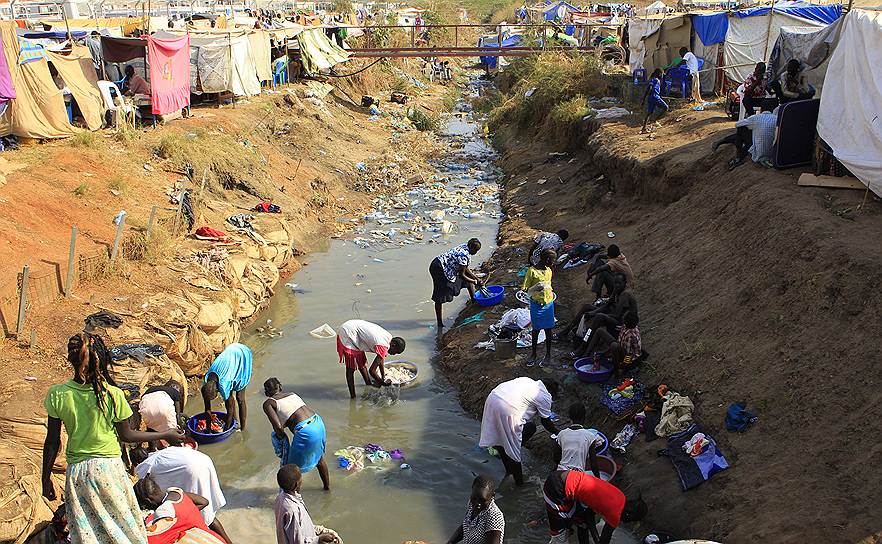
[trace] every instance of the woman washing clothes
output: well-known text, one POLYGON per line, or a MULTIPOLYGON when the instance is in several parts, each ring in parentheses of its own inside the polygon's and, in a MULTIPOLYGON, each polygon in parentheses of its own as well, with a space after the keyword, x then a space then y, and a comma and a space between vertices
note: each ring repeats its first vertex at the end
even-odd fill
POLYGON ((263 404, 263 408, 273 428, 273 440, 274 446, 278 444, 277 454, 281 454, 281 466, 290 464, 297 465, 303 474, 317 467, 325 491, 330 489, 328 468, 323 458, 326 445, 326 430, 322 418, 309 407, 297 394, 284 392, 280 381, 274 377, 265 380, 264 389, 267 399, 263 404), (291 430, 293 437, 289 446, 285 429, 291 430))
POLYGON ((250 381, 252 373, 252 350, 243 344, 236 342, 226 347, 216 358, 206 372, 201 390, 206 416, 206 432, 216 432, 211 425, 213 418, 211 407, 211 402, 220 395, 224 401, 225 409, 227 416, 223 431, 229 430, 238 419, 240 428, 244 432, 246 427, 247 409, 245 398, 245 390, 250 381))
POLYGON ((202 496, 186 492, 179 488, 173 486, 164 491, 149 474, 134 484, 134 493, 141 508, 150 512, 142 523, 146 526, 147 544, 231 544, 230 540, 224 538, 210 529, 204 521, 200 511, 208 505, 208 500, 202 496))
POLYGON ((538 264, 529 268, 525 276, 522 289, 530 295, 530 311, 532 327, 532 355, 526 366, 532 366, 536 364, 541 367, 551 363, 551 330, 555 325, 554 310, 554 300, 555 296, 551 286, 552 274, 552 268, 557 257, 556 252, 551 249, 546 249, 540 253, 540 260, 538 264), (542 359, 537 359, 537 350, 538 338, 540 330, 545 330, 546 356, 542 359))
POLYGON ((121 456, 120 441, 134 443, 162 440, 179 443, 185 436, 176 428, 163 432, 141 432, 132 429, 129 422, 132 412, 122 390, 115 386, 109 372, 111 361, 109 352, 100 337, 82 333, 69 338, 67 358, 74 371, 72 380, 50 387, 44 402, 47 413, 47 435, 44 443, 42 473, 43 496, 52 501, 57 497, 50 477, 61 443, 61 427, 63 423, 68 436, 66 453, 67 467, 64 498, 71 542, 82 544, 147 544, 147 536, 136 499, 121 456))

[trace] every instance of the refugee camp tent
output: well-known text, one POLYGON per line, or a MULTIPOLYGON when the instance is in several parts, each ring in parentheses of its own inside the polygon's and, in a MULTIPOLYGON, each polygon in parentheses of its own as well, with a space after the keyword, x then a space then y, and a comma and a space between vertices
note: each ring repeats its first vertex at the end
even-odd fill
POLYGON ((0 21, 0 40, 10 74, 10 79, 15 90, 15 98, 9 101, 9 106, 0 120, 0 134, 4 135, 13 134, 20 137, 37 138, 58 138, 72 135, 77 131, 69 122, 62 93, 56 85, 48 69, 48 63, 42 55, 36 58, 24 60, 23 64, 19 63, 20 49, 16 31, 18 27, 14 21, 0 21))
MULTIPOLYGON (((252 96, 261 93, 260 83, 255 57, 263 58, 269 67, 269 47, 268 34, 264 32, 265 38, 252 40, 249 36, 253 31, 237 31, 216 30, 209 32, 189 34, 189 51, 190 65, 189 84, 191 92, 197 94, 231 92, 238 96, 252 96), (266 51, 252 51, 252 45, 256 48, 266 48, 266 51)), ((182 34, 163 31, 159 31, 154 36, 179 38, 182 34)))
POLYGON ((643 68, 649 74, 656 68, 670 64, 678 55, 681 47, 690 47, 692 31, 692 22, 690 16, 682 14, 668 15, 655 15, 639 18, 631 18, 628 23, 630 57, 631 70, 643 68))
MULTIPOLYGON (((504 33, 501 47, 515 47, 524 43, 524 37, 521 33, 513 34, 504 33)), ((480 36, 477 43, 477 47, 498 48, 499 34, 480 36)), ((487 55, 479 57, 480 63, 487 66, 490 69, 497 69, 499 56, 491 56, 487 55)))
POLYGON ((98 79, 89 49, 85 46, 74 44, 69 52, 45 50, 44 54, 47 60, 52 63, 67 88, 76 101, 86 125, 89 130, 99 130, 103 125, 103 115, 105 110, 99 87, 97 83, 98 79))
POLYGON ((709 90, 715 88, 717 84, 717 66, 729 26, 729 18, 726 12, 703 11, 692 15, 692 21, 694 32, 692 44, 692 51, 699 58, 704 59, 704 65, 699 77, 702 89, 709 90))
POLYGON ((559 0, 548 5, 543 8, 543 16, 546 21, 564 20, 567 13, 580 11, 579 8, 562 0, 559 0))
POLYGON ((822 94, 817 128, 819 136, 832 148, 834 156, 877 195, 882 196, 882 133, 879 120, 879 106, 882 102, 882 73, 878 68, 882 63, 882 12, 856 9, 848 13, 842 23, 838 41, 829 62, 822 94))
POLYGON ((783 27, 823 28, 838 19, 842 13, 842 4, 816 5, 801 1, 787 0, 774 4, 774 9, 770 7, 758 7, 745 9, 734 12, 730 18, 724 44, 725 74, 735 81, 744 81, 753 70, 756 63, 767 60, 783 27))
POLYGON ((787 63, 790 59, 796 59, 800 61, 803 67, 802 74, 808 83, 812 85, 820 92, 823 85, 830 57, 838 40, 839 32, 843 21, 841 17, 831 25, 821 28, 795 27, 782 27, 781 32, 774 46, 767 62, 767 72, 771 78, 777 78, 785 72, 787 63))
POLYGON ((302 63, 305 71, 311 74, 315 74, 322 70, 327 70, 339 63, 349 60, 350 54, 329 39, 321 28, 306 29, 297 36, 302 63))

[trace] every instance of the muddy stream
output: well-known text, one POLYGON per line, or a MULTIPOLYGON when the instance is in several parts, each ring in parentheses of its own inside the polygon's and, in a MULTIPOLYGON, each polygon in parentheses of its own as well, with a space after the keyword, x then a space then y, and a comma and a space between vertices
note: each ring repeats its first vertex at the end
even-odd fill
MULTIPOLYGON (((449 236, 428 230, 421 241, 399 245, 397 231, 386 244, 371 238, 370 231, 409 228, 406 211, 426 217, 430 211, 448 208, 416 191, 407 196, 418 203, 410 210, 386 210, 388 216, 401 217, 401 222, 368 220, 347 239, 331 240, 326 248, 307 257, 308 265, 289 280, 297 289, 281 286, 258 322, 243 333, 242 340, 254 350, 254 372, 248 391, 248 430, 218 444, 201 448, 214 459, 228 503, 219 516, 235 542, 275 542, 272 503, 278 491, 274 478, 279 465, 270 441, 271 428, 262 410, 264 379, 276 375, 286 390, 298 393, 324 420, 328 431, 326 455, 331 474, 331 492, 323 492, 317 470, 304 475, 303 495, 314 521, 337 530, 349 544, 397 544, 411 539, 443 544, 464 515, 473 473, 485 472, 499 479, 504 475, 501 463, 476 447, 480 424, 460 408, 452 385, 432 368, 437 343, 428 266, 433 258, 448 248, 477 236, 484 245, 472 262, 475 267, 494 251, 500 205, 495 195, 487 196, 482 213, 473 216, 474 209, 447 210, 446 218, 459 224, 449 236), (407 341, 406 353, 389 359, 413 361, 419 368, 416 384, 401 389, 399 401, 390 404, 363 397, 366 389, 356 373, 358 399, 349 401, 343 368, 338 362, 334 339, 315 339, 307 333, 326 322, 335 328, 352 317, 376 322, 407 341), (378 443, 386 450, 401 449, 407 458, 370 464, 356 473, 340 469, 333 453, 342 447, 378 443), (282 333, 269 338, 266 331, 267 320, 282 333)), ((454 142, 453 154, 440 163, 435 178, 451 191, 467 194, 477 185, 491 185, 493 152, 481 135, 480 126, 467 113, 448 117, 445 134, 454 142)), ((517 490, 509 478, 499 488, 496 500, 506 516, 505 543, 545 543, 548 537, 540 485, 548 470, 525 453, 528 484, 517 490)), ((468 299, 465 291, 457 300, 444 306, 445 322, 449 327, 468 299)), ((196 402, 189 411, 202 411, 196 402)), ((633 540, 621 538, 613 541, 623 543, 633 540)))

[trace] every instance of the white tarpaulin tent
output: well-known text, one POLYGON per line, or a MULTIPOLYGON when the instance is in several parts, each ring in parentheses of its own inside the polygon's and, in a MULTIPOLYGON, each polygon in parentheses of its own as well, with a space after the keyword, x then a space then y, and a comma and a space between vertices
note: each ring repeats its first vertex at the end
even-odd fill
POLYGON ((882 93, 882 72, 878 68, 882 63, 882 12, 855 9, 848 14, 843 22, 838 43, 829 62, 822 94, 817 129, 820 136, 833 150, 834 156, 877 195, 882 196, 882 93))
POLYGON ((729 17, 729 27, 724 44, 724 54, 725 72, 728 77, 739 82, 744 81, 753 71, 756 63, 767 60, 783 26, 798 27, 823 28, 825 24, 777 12, 770 12, 765 14, 746 17, 729 17))

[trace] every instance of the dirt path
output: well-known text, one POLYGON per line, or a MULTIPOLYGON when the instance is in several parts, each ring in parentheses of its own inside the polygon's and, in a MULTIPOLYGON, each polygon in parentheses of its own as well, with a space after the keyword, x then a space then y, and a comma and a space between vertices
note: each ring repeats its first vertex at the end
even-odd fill
MULTIPOLYGON (((639 490, 650 505, 650 515, 637 532, 665 531, 683 538, 710 538, 723 542, 876 542, 880 537, 876 504, 882 499, 882 479, 872 470, 882 454, 875 440, 882 426, 872 414, 882 397, 876 384, 880 309, 882 206, 872 200, 860 211, 863 192, 797 188, 795 173, 773 171, 751 164, 726 173, 727 150, 711 153, 711 142, 731 126, 717 109, 699 113, 686 110, 672 113, 681 121, 668 123, 649 140, 632 124, 612 123, 589 135, 577 152, 555 157, 524 134, 504 134, 498 139, 507 145, 502 164, 507 173, 503 203, 507 216, 499 234, 499 250, 490 265, 495 282, 515 284, 533 235, 539 230, 569 229, 571 240, 618 244, 636 269, 644 346, 652 355, 641 377, 650 388, 662 382, 693 398, 698 422, 717 439, 732 467, 691 492, 682 493, 669 459, 655 455, 665 442, 648 442, 640 435, 617 460, 625 466, 619 483, 628 493, 639 490), (727 433, 723 424, 727 405, 744 400, 760 421, 744 434, 727 433)), ((460 389, 461 403, 478 416, 487 393, 500 381, 523 375, 556 377, 566 388, 555 409, 562 413, 574 398, 585 401, 592 413, 590 422, 611 437, 623 427, 569 371, 528 369, 521 358, 504 363, 472 347, 506 308, 498 307, 481 322, 445 334, 442 365, 460 389)), ((559 272, 554 280, 559 318, 566 319, 592 297, 584 281, 584 269, 559 272)), ((536 438, 531 445, 535 454, 549 454, 548 444, 536 438)), ((560 363, 567 349, 559 345, 554 353, 560 363)))

